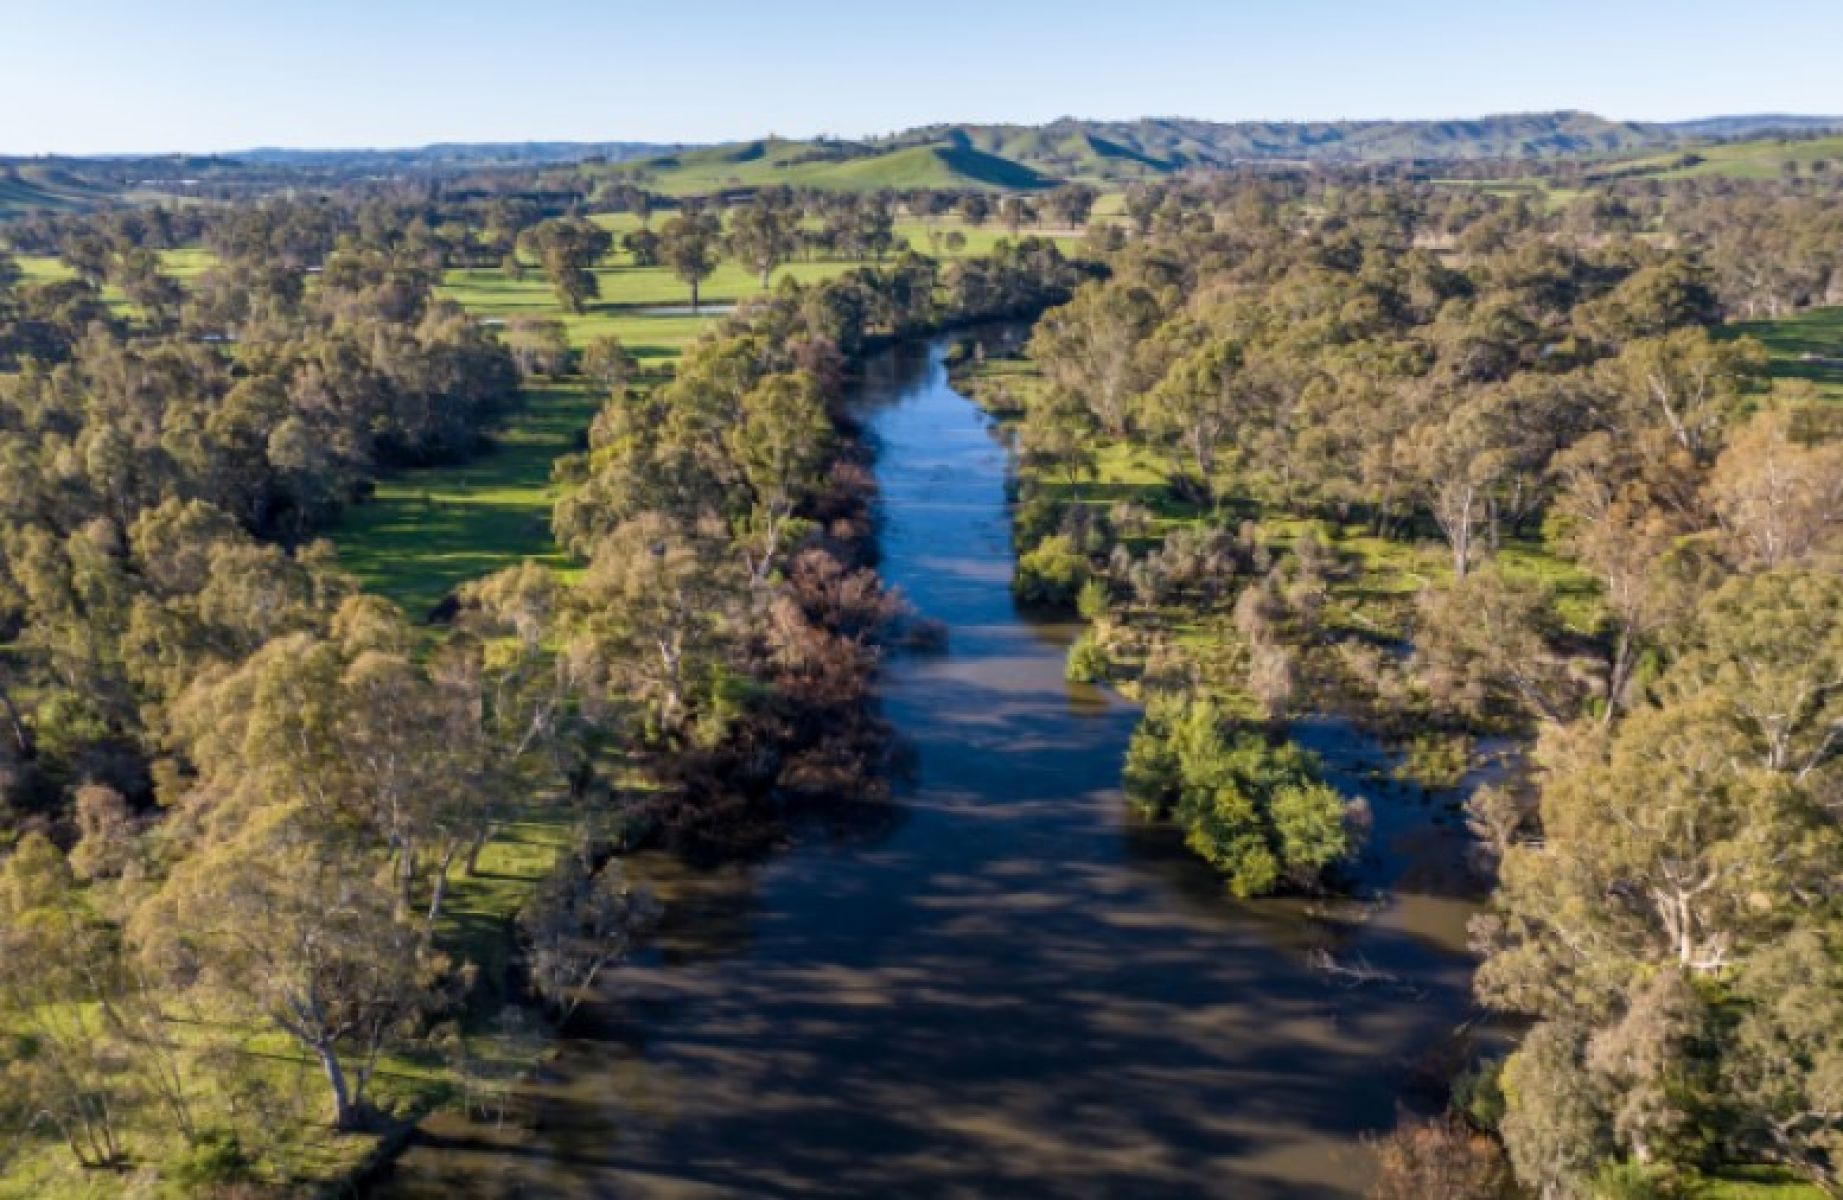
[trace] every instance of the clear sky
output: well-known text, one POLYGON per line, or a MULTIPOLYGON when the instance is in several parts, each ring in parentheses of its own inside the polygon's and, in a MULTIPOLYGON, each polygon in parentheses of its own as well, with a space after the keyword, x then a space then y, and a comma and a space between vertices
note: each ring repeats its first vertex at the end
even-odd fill
POLYGON ((0 0, 0 153, 220 150, 258 146, 406 146, 438 141, 555 140, 713 141, 766 134, 863 136, 938 121, 1042 121, 1065 115, 1111 118, 1177 114, 1218 120, 1466 116, 1572 107, 1621 118, 1661 119, 1748 112, 1843 113, 1843 0, 943 0, 0 0))

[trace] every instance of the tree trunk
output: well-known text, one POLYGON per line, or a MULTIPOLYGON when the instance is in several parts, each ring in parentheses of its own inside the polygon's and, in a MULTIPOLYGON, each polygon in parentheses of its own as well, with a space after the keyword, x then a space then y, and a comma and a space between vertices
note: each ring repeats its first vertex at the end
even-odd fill
POLYGON ((353 1112, 347 1083, 343 1069, 333 1048, 329 1045, 321 1044, 313 1048, 320 1061, 328 1083, 332 1101, 332 1123, 334 1129, 344 1131, 352 1126, 353 1112))
POLYGON ((431 901, 427 913, 427 924, 432 936, 434 928, 440 917, 449 881, 449 875, 454 861, 459 855, 462 849, 461 843, 450 844, 440 861, 433 880, 431 901))
POLYGON ((476 832, 469 845, 464 862, 464 871, 470 878, 478 872, 478 861, 486 842, 490 839, 495 827, 489 824, 476 832))

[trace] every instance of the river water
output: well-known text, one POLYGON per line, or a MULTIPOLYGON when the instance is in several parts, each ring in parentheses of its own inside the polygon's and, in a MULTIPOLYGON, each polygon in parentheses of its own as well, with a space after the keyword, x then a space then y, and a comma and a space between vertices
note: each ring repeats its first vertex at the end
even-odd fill
POLYGON ((608 976, 603 999, 559 1049, 529 1101, 532 1119, 502 1128, 445 1115, 430 1122, 376 1194, 403 1200, 450 1196, 688 1197, 1345 1197, 1361 1195, 1370 1167, 1360 1137, 1392 1125, 1401 1096, 1467 1019, 1471 965, 1462 948, 1466 901, 1453 868, 1464 847, 1451 815, 1378 783, 1387 755, 1345 724, 1320 718, 1299 727, 1341 789, 1369 796, 1377 826, 1358 873, 1362 900, 1234 902, 1168 830, 1131 817, 1117 787, 1134 708, 1103 690, 1064 682, 1063 657, 1074 630, 1021 616, 1012 605, 1006 454, 983 414, 949 387, 939 345, 893 349, 870 362, 862 400, 880 450, 883 574, 950 631, 946 653, 893 660, 880 686, 885 715, 914 752, 914 769, 885 818, 856 831, 809 836, 765 864, 698 874, 644 862, 672 909, 654 948, 608 976))

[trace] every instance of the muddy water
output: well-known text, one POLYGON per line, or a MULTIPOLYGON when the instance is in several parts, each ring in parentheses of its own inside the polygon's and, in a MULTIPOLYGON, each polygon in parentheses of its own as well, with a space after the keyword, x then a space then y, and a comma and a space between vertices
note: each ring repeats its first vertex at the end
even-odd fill
POLYGON ((851 833, 809 837, 763 866, 695 876, 657 868, 675 915, 652 952, 613 974, 588 1030, 563 1043, 520 1128, 438 1119, 418 1138, 383 1196, 834 1197, 1340 1197, 1360 1195, 1369 1169, 1359 1136, 1387 1126, 1419 1063, 1466 1019, 1470 968, 1460 946, 1467 905, 1452 886, 1459 841, 1449 818, 1374 783, 1385 758, 1351 729, 1326 719, 1301 727, 1341 787, 1370 795, 1378 827, 1360 872, 1365 901, 1235 904, 1167 831, 1130 818, 1116 786, 1134 710, 1103 691, 1064 683, 1063 658, 1072 630, 1022 618, 1011 605, 1005 455, 975 407, 949 389, 938 348, 894 351, 874 361, 864 397, 881 450, 884 573, 951 630, 946 654, 893 662, 882 686, 886 715, 915 749, 915 772, 886 819, 851 833))

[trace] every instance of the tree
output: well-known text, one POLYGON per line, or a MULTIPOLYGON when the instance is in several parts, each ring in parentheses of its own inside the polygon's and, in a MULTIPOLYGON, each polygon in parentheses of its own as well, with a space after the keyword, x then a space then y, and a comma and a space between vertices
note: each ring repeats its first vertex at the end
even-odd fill
POLYGON ((1559 510, 1570 523, 1563 540, 1581 565, 1592 571, 1600 582, 1606 622, 1609 627, 1602 722, 1609 725, 1626 705, 1627 693, 1643 654, 1654 647, 1661 632, 1683 613, 1690 600, 1689 589, 1677 576, 1673 552, 1679 531, 1664 513, 1646 503, 1629 488, 1615 494, 1581 480, 1564 498, 1559 510))
POLYGON ((435 998, 431 986, 441 964, 428 955, 419 932, 398 917, 394 895, 359 869, 362 861, 301 804, 283 803, 255 812, 237 834, 189 856, 132 919, 129 938, 144 962, 179 987, 205 990, 285 1034, 318 1062, 326 1080, 333 1127, 353 1129, 365 1112, 365 1093, 382 1051, 408 1034, 413 1020, 435 998))
POLYGON ((1584 1065, 1581 1032, 1562 1025, 1544 1022, 1530 1031, 1506 1063, 1501 1081, 1509 1104, 1500 1130, 1518 1180, 1543 1200, 1586 1200, 1588 1183, 1611 1152, 1610 1137, 1595 1084, 1584 1065))
POLYGON ((1006 196, 999 201, 998 212, 1008 231, 1014 237, 1020 232, 1022 225, 1035 219, 1036 215, 1034 208, 1026 198, 1019 196, 1006 196))
POLYGON ((580 367, 582 374, 606 391, 618 395, 623 391, 638 367, 638 361, 625 347, 618 337, 610 334, 593 338, 582 352, 580 367))
POLYGON ((758 275, 762 290, 768 289, 773 270, 788 258, 799 245, 799 212, 783 198, 764 193, 752 202, 733 211, 726 241, 731 254, 740 262, 758 275))
POLYGON ((645 706, 651 727, 662 736, 676 737, 686 733, 722 669, 738 631, 732 612, 744 590, 732 566, 722 528, 707 521, 685 531, 661 513, 645 513, 621 525, 596 545, 580 592, 587 611, 581 632, 616 692, 633 696, 645 706))
POLYGON ((513 319, 506 330, 506 344, 521 374, 528 378, 543 374, 554 380, 567 372, 569 361, 569 348, 567 332, 562 322, 553 318, 520 316, 513 319))
POLYGON ((1171 815, 1185 831, 1188 846, 1224 874, 1231 892, 1242 897, 1266 895, 1286 884, 1303 889, 1318 885, 1326 871, 1353 853, 1352 814, 1336 791, 1320 782, 1315 759, 1292 742, 1273 744, 1260 732, 1233 726, 1215 704, 1191 700, 1165 700, 1147 710, 1129 745, 1124 781, 1129 798, 1151 815, 1171 815))
POLYGON ((1545 722, 1562 723, 1575 713, 1580 702, 1579 683, 1567 660, 1555 648, 1560 636, 1551 600, 1541 586, 1492 566, 1455 580, 1449 587, 1427 589, 1420 597, 1414 640, 1414 663, 1437 703, 1478 719, 1523 714, 1545 722))
POLYGON ((1776 408, 1761 411, 1737 431, 1714 465, 1705 492, 1727 535, 1735 560, 1745 569, 1772 570, 1806 561, 1828 544, 1843 521, 1843 441, 1804 446, 1793 440, 1792 414, 1776 408))
POLYGON ((652 267, 660 265, 660 252, 661 240, 658 234, 646 228, 625 234, 622 240, 622 248, 630 254, 636 267, 652 267))
POLYGON ((124 1125, 137 1108, 137 1066, 111 1022, 111 1000, 120 972, 114 957, 114 934, 88 913, 63 855, 40 834, 26 836, 0 866, 0 1046, 0 1081, 8 1098, 0 1104, 6 1122, 24 1130, 45 1124, 54 1127, 80 1165, 90 1169, 115 1168, 125 1156, 124 1125))
MULTIPOLYGON (((1685 640, 1682 656, 1665 680, 1673 704, 1698 706, 1719 722, 1724 744, 1740 757, 1740 762, 1816 787, 1828 787, 1843 766, 1843 579, 1830 572, 1785 570, 1733 579, 1706 600, 1685 640)), ((1843 797, 1829 801, 1843 816, 1843 797)))
POLYGON ((659 253, 660 261, 671 270, 678 279, 689 285, 692 310, 698 310, 700 284, 713 273, 718 264, 717 253, 722 233, 720 220, 714 215, 697 212, 688 212, 675 216, 665 223, 660 234, 659 253))
POLYGON ((1422 483, 1425 506, 1449 544, 1454 579, 1465 580, 1495 528, 1492 491, 1506 471, 1506 456, 1497 438, 1501 429, 1479 405, 1462 405, 1444 419, 1425 425, 1413 433, 1413 453, 1422 483))
POLYGON ((1657 425, 1698 461, 1709 458, 1719 442, 1721 431, 1747 396, 1758 389, 1764 381, 1767 357, 1763 347, 1749 337, 1727 342, 1713 339, 1701 328, 1689 328, 1629 343, 1603 370, 1638 428, 1657 425))
POLYGON ((1843 960, 1825 936, 1814 930, 1803 930, 1761 950, 1742 970, 1735 990, 1745 1006, 1723 1065, 1726 1085, 1739 1105, 1739 1139, 1742 1150, 1788 1162, 1833 1190, 1837 1184, 1839 1155, 1843 1150, 1843 960))
POLYGON ((1143 409, 1146 431, 1169 445, 1180 465, 1174 474, 1179 484, 1207 505, 1215 500, 1215 480, 1220 452, 1237 429, 1255 416, 1251 383, 1244 377, 1242 348, 1235 342, 1216 339, 1174 363, 1161 382, 1148 393, 1143 409))
POLYGON ((1077 229, 1086 225, 1100 193, 1088 185, 1077 183, 1063 186, 1052 191, 1045 197, 1045 204, 1064 226, 1077 229))
POLYGON ((520 933, 527 949, 533 990, 555 1010, 561 1023, 569 1020, 603 971, 626 956, 636 935, 652 923, 660 910, 648 893, 629 884, 619 863, 611 862, 596 870, 574 854, 564 860, 519 914, 520 933))
POLYGON ((1143 381, 1143 362, 1139 349, 1160 318, 1157 302, 1149 292, 1128 282, 1084 285, 1071 302, 1046 314, 1031 337, 1030 354, 1052 381, 1087 402, 1105 433, 1117 437, 1126 434, 1131 400, 1143 381))
POLYGON ((538 259, 557 292, 559 301, 571 312, 582 313, 586 300, 599 296, 599 284, 590 268, 613 248, 612 234, 591 222, 577 218, 564 217, 547 220, 525 231, 519 241, 538 259))
POLYGON ((797 512, 823 485, 822 470, 831 457, 831 428, 814 379, 802 373, 771 375, 742 396, 740 421, 727 432, 728 449, 748 496, 748 511, 738 531, 751 584, 758 587, 767 581, 786 543, 797 512))

